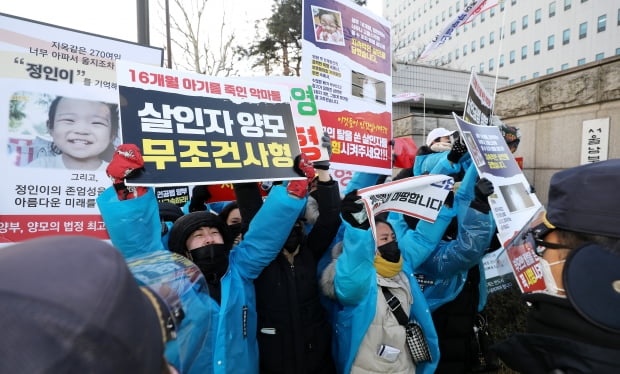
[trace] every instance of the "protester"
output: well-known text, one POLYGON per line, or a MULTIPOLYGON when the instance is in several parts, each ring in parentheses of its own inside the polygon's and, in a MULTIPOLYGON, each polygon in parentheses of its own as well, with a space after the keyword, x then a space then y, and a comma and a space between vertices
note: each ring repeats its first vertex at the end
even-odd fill
POLYGON ((27 165, 31 167, 71 169, 82 170, 105 170, 108 164, 104 159, 105 153, 113 150, 112 142, 117 136, 119 119, 116 105, 102 102, 58 96, 50 104, 47 123, 47 127, 52 139, 52 151, 56 154, 52 156, 39 157, 27 165))
POLYGON ((434 129, 427 134, 426 144, 419 148, 415 158, 413 169, 413 175, 416 176, 428 174, 442 174, 449 175, 456 174, 465 169, 469 166, 469 157, 462 158, 467 153, 467 149, 461 140, 453 142, 453 138, 458 139, 458 132, 439 127, 434 129), (460 165, 464 163, 464 167, 460 165))
POLYGON ((530 305, 526 333, 518 333, 494 347, 503 361, 512 369, 525 373, 620 373, 620 319, 618 315, 620 304, 620 202, 617 196, 617 187, 620 182, 620 159, 613 159, 571 168, 555 173, 551 178, 546 216, 542 223, 529 232, 535 244, 546 288, 544 292, 525 293, 522 298, 530 305))
POLYGON ((3 302, 0 317, 0 373, 145 373, 177 373, 164 359, 164 341, 168 335, 168 308, 149 288, 139 287, 118 250, 101 240, 79 236, 54 236, 31 240, 8 246, 0 250, 0 298, 3 302))
MULTIPOLYGON (((294 164, 307 178, 292 181, 286 186, 275 186, 252 222, 242 241, 231 252, 232 238, 224 222, 212 212, 202 211, 187 214, 177 220, 170 231, 169 250, 191 259, 199 267, 206 279, 211 298, 210 315, 203 323, 196 322, 192 327, 200 334, 201 326, 208 326, 210 340, 203 345, 191 345, 192 353, 184 355, 186 360, 197 359, 196 367, 188 367, 182 372, 211 373, 258 373, 258 349, 256 339, 256 327, 255 290, 252 282, 273 259, 282 247, 296 219, 304 208, 309 180, 314 174, 311 165, 301 156, 294 164)), ((120 145, 108 170, 115 186, 105 191, 97 201, 112 240, 125 255, 148 252, 161 249, 159 223, 158 217, 154 221, 148 213, 157 206, 151 189, 125 187, 122 179, 143 166, 138 148, 131 145, 120 145), (151 231, 156 231, 157 241, 151 231), (120 200, 128 196, 129 200, 120 200)))
POLYGON ((343 241, 333 248, 343 250, 326 268, 321 279, 322 291, 339 305, 334 317, 335 331, 334 355, 339 373, 433 373, 439 358, 437 339, 428 306, 407 259, 402 256, 391 225, 378 217, 376 221, 377 238, 375 242, 357 191, 353 190, 346 195, 342 203, 341 214, 345 228, 343 241), (409 326, 420 326, 424 336, 414 340, 429 353, 425 358, 416 357, 416 363, 413 357, 414 352, 408 347, 407 330, 403 323, 409 326), (401 322, 394 310, 401 310, 406 321, 401 322), (387 297, 386 289, 390 291, 393 297, 387 297), (397 307, 393 304, 396 300, 401 307, 397 307))

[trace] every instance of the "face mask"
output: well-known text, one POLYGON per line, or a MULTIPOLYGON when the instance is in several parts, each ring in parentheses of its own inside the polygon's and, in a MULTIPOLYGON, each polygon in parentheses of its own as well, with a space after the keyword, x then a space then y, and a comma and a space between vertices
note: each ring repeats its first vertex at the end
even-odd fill
POLYGON ((399 262, 401 254, 397 241, 393 241, 383 245, 377 248, 380 254, 386 261, 395 263, 399 262))
POLYGON ((224 244, 210 244, 190 251, 190 258, 200 269, 208 282, 213 282, 218 281, 227 272, 229 261, 228 262, 229 251, 224 244))
POLYGON ((452 144, 448 142, 439 142, 432 144, 430 147, 432 151, 437 152, 442 152, 451 150, 452 146, 452 144))
POLYGON ((240 233, 241 235, 242 225, 241 223, 237 223, 235 224, 227 225, 228 229, 228 230, 233 238, 237 238, 237 237, 240 233))
POLYGON ((283 248, 287 249, 290 253, 294 252, 303 240, 304 236, 303 229, 303 225, 299 224, 295 224, 284 245, 283 248))
POLYGON ((558 264, 563 263, 567 260, 562 260, 550 263, 543 258, 539 258, 539 263, 540 263, 544 281, 546 286, 545 290, 546 292, 556 296, 565 297, 564 295, 559 295, 559 292, 565 292, 565 290, 557 287, 555 280, 551 271, 551 267, 558 264))

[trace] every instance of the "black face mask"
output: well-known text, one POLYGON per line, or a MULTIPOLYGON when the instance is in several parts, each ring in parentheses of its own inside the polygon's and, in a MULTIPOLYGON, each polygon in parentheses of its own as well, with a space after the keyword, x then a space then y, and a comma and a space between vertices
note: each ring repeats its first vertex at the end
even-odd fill
POLYGON ((241 234, 242 230, 242 223, 238 223, 234 224, 228 225, 227 224, 228 230, 233 238, 237 238, 238 235, 241 234))
POLYGON ((192 260, 200 269, 208 282, 217 282, 226 272, 228 268, 229 260, 228 261, 229 251, 224 244, 208 244, 210 245, 203 246, 190 251, 190 255, 192 260))
POLYGON ((290 252, 293 253, 302 242, 304 238, 304 229, 303 224, 296 223, 283 246, 286 249, 290 252))
POLYGON ((393 241, 378 247, 378 250, 380 254, 386 261, 395 263, 399 262, 401 253, 400 248, 399 250, 397 241, 393 241))

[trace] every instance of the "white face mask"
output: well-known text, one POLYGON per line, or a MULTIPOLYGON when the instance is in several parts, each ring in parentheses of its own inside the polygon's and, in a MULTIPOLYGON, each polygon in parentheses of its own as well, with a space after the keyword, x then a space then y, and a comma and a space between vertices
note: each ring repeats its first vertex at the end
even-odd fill
POLYGON ((546 260, 542 258, 539 258, 539 263, 540 263, 544 281, 546 286, 545 291, 550 294, 561 297, 567 297, 564 295, 560 295, 559 292, 565 292, 565 290, 561 288, 558 288, 553 275, 551 271, 551 267, 558 264, 563 263, 567 260, 562 260, 550 263, 546 260))

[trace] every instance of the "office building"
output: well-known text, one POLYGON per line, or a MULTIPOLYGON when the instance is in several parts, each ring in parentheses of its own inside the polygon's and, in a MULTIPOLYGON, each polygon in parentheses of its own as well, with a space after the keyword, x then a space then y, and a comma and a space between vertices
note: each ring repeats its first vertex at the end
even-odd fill
POLYGON ((392 23, 393 61, 401 63, 421 63, 453 69, 470 71, 507 77, 510 85, 620 54, 620 2, 609 0, 500 0, 500 4, 481 13, 471 22, 458 28, 453 32, 452 37, 423 60, 416 60, 427 45, 471 0, 383 0, 382 15, 392 23))

